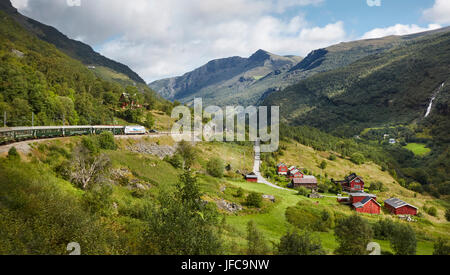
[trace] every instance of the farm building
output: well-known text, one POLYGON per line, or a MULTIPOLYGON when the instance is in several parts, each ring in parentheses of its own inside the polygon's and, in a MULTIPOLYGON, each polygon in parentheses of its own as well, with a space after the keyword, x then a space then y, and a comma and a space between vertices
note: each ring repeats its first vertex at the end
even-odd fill
POLYGON ((339 184, 343 187, 343 191, 350 192, 360 192, 364 191, 364 182, 362 178, 361 178, 354 173, 344 178, 346 179, 342 181, 336 181, 332 180, 334 184, 339 184))
POLYGON ((245 177, 245 178, 247 182, 256 182, 258 181, 258 177, 253 173, 249 174, 248 173, 245 177))
POLYGON ((403 201, 397 198, 390 198, 384 202, 385 208, 389 210, 392 214, 397 215, 417 215, 418 211, 418 208, 403 201))
POLYGON ((376 199, 377 198, 376 195, 366 193, 362 192, 358 192, 354 193, 350 193, 349 196, 350 196, 349 199, 352 204, 362 201, 364 198, 368 197, 376 199))
POLYGON ((376 214, 380 214, 381 206, 376 200, 376 199, 370 196, 366 197, 360 201, 352 204, 352 208, 357 212, 361 213, 376 214))
POLYGON ((317 179, 313 176, 305 176, 302 178, 293 178, 292 181, 292 187, 295 188, 300 187, 304 187, 313 190, 317 190, 318 188, 318 183, 317 179))
POLYGON ((282 163, 281 163, 277 165, 277 171, 278 175, 287 175, 288 173, 288 168, 286 164, 282 163))

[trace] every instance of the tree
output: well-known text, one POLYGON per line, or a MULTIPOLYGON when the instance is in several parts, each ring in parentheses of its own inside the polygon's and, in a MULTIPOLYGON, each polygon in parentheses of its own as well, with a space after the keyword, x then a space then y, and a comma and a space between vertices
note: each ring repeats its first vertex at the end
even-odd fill
POLYGON ((322 247, 320 239, 312 237, 311 233, 307 231, 302 232, 296 231, 289 232, 285 235, 281 237, 280 242, 278 246, 278 254, 281 255, 324 255, 325 253, 322 247))
POLYGON ((177 149, 177 153, 181 155, 183 159, 184 163, 184 168, 190 168, 191 166, 194 162, 197 155, 197 153, 195 149, 191 144, 186 141, 182 140, 178 145, 177 149))
POLYGON ((307 196, 310 192, 310 190, 302 186, 295 188, 298 192, 297 195, 303 196, 307 196))
POLYGON ((323 170, 327 168, 327 163, 324 159, 324 161, 322 161, 319 167, 323 170))
POLYGON ((247 197, 246 202, 247 206, 251 207, 260 208, 262 205, 262 196, 259 194, 255 192, 251 192, 247 197))
POLYGON ((447 208, 445 214, 446 220, 449 221, 450 221, 450 208, 447 208))
POLYGON ((117 149, 117 145, 115 142, 115 141, 113 133, 109 132, 103 132, 98 136, 98 140, 100 148, 106 150, 115 150, 117 149))
POLYGON ((79 186, 85 190, 92 186, 95 183, 99 183, 103 181, 104 177, 108 173, 111 163, 109 158, 105 154, 93 155, 84 145, 78 145, 74 150, 72 158, 72 162, 70 176, 70 181, 79 186))
POLYGON ((450 243, 447 241, 441 238, 439 238, 434 244, 434 250, 433 255, 450 255, 450 243))
POLYGON ((236 197, 240 198, 244 196, 244 190, 240 187, 239 187, 236 194, 236 197))
POLYGON ((365 162, 365 160, 364 155, 363 155, 360 153, 355 153, 351 155, 351 161, 356 164, 359 165, 364 164, 365 162))
POLYGON ((250 255, 266 255, 269 253, 269 249, 267 245, 263 235, 258 229, 255 223, 252 219, 247 225, 247 235, 248 247, 247 254, 250 255))
POLYGON ((416 255, 417 242, 415 233, 413 229, 408 225, 398 223, 394 226, 389 238, 391 246, 394 251, 396 255, 416 255))
POLYGON ((214 177, 221 178, 223 177, 224 169, 225 169, 224 164, 224 162, 219 158, 212 158, 207 164, 207 171, 210 175, 214 177))
POLYGON ((345 255, 364 255, 368 254, 367 246, 373 237, 373 232, 370 226, 367 221, 360 217, 356 215, 351 216, 338 220, 337 224, 335 228, 335 235, 338 242, 339 246, 335 251, 336 254, 345 255))
POLYGON ((218 233, 219 219, 219 215, 215 207, 208 203, 204 203, 201 199, 202 195, 199 190, 196 179, 188 169, 181 176, 175 194, 167 193, 167 191, 161 192, 158 198, 159 206, 154 206, 149 209, 147 227, 144 233, 143 239, 144 251, 149 254, 176 255, 215 255, 221 253, 221 240, 218 233))
POLYGON ((144 126, 149 129, 152 129, 155 125, 155 121, 154 117, 151 112, 147 112, 145 119, 145 121, 144 126))

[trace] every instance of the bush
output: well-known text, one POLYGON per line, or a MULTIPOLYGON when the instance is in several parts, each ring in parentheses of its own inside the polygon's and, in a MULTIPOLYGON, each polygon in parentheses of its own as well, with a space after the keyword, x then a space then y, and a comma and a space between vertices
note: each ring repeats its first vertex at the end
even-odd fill
POLYGON ((207 173, 214 177, 221 178, 223 177, 224 169, 225 169, 224 164, 224 162, 219 158, 212 158, 207 164, 207 173))
POLYGON ((307 230, 301 233, 297 230, 293 231, 294 232, 289 232, 285 235, 281 237, 280 242, 278 246, 278 254, 281 255, 325 255, 325 251, 322 248, 321 242, 319 238, 313 238, 311 234, 307 230))
POLYGON ((359 165, 363 164, 365 163, 365 159, 363 155, 360 153, 355 153, 351 155, 351 161, 356 164, 359 165))
POLYGON ((408 189, 409 189, 415 192, 422 193, 424 192, 423 186, 420 183, 416 182, 411 182, 413 183, 409 184, 408 189))
POLYGON ((336 254, 343 255, 368 255, 367 247, 368 243, 372 240, 373 232, 368 222, 359 216, 354 215, 349 217, 339 220, 335 228, 335 235, 338 242, 339 246, 335 251, 336 254))
POLYGON ((392 220, 386 219, 384 220, 380 220, 376 223, 373 226, 374 236, 376 239, 383 240, 387 240, 389 239, 391 234, 394 229, 395 224, 392 220))
POLYGON ((326 161, 324 161, 326 160, 322 161, 319 167, 323 170, 327 168, 327 164, 328 165, 326 161))
POLYGON ((90 153, 94 154, 94 155, 99 153, 100 151, 100 146, 98 140, 93 136, 84 136, 82 139, 81 143, 83 147, 85 147, 90 153))
POLYGON ((379 181, 375 181, 377 182, 372 182, 369 187, 369 191, 373 192, 374 191, 382 191, 383 189, 383 183, 379 181))
POLYGON ((299 192, 297 194, 301 196, 308 196, 308 195, 310 192, 310 190, 304 187, 296 187, 298 188, 294 188, 299 192))
POLYGON ((439 238, 434 244, 434 250, 433 255, 450 255, 450 243, 447 241, 441 238, 439 238))
POLYGON ((236 193, 236 197, 241 198, 244 196, 244 191, 241 187, 239 188, 238 189, 236 193))
POLYGON ((247 254, 250 255, 266 255, 270 252, 263 234, 260 232, 256 226, 255 222, 251 220, 247 225, 247 235, 248 247, 247 254))
POLYGON ((100 148, 106 150, 115 150, 117 149, 117 145, 115 142, 115 141, 113 133, 109 132, 103 132, 98 136, 98 140, 100 148))
POLYGON ((447 210, 446 208, 445 217, 447 219, 445 220, 450 221, 450 208, 448 208, 447 210))
POLYGON ((246 202, 247 206, 251 207, 260 208, 262 205, 262 196, 259 194, 255 192, 251 192, 247 197, 246 202))
POLYGON ((183 164, 183 158, 180 154, 176 154, 171 157, 167 156, 166 156, 164 160, 171 164, 174 168, 182 168, 183 164))
POLYGON ((8 159, 15 160, 20 160, 20 156, 16 148, 14 146, 10 148, 8 152, 8 159))
POLYGON ((335 154, 331 154, 329 157, 329 160, 334 161, 338 158, 337 157, 335 154))
POLYGON ((328 184, 325 184, 321 183, 319 184, 318 185, 318 191, 321 193, 328 193, 329 189, 330 189, 328 184))

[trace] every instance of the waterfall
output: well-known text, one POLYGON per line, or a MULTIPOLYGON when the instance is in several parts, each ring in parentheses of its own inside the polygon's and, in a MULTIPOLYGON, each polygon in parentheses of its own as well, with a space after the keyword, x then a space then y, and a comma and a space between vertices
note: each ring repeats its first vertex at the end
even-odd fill
POLYGON ((430 114, 432 109, 433 103, 436 98, 442 89, 445 85, 445 82, 441 84, 441 85, 436 91, 433 95, 433 96, 428 107, 426 112, 425 117, 426 119, 430 114))

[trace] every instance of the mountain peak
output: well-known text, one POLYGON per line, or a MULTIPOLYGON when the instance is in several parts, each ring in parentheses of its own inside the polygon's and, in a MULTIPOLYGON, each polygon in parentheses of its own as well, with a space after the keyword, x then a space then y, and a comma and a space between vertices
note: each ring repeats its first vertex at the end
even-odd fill
POLYGON ((10 0, 1 0, 0 3, 0 10, 2 10, 8 13, 16 13, 17 11, 17 9, 13 7, 13 6, 10 0))
POLYGON ((272 55, 272 54, 264 50, 260 49, 259 50, 254 53, 254 54, 249 57, 249 60, 256 61, 263 61, 269 59, 272 55))

